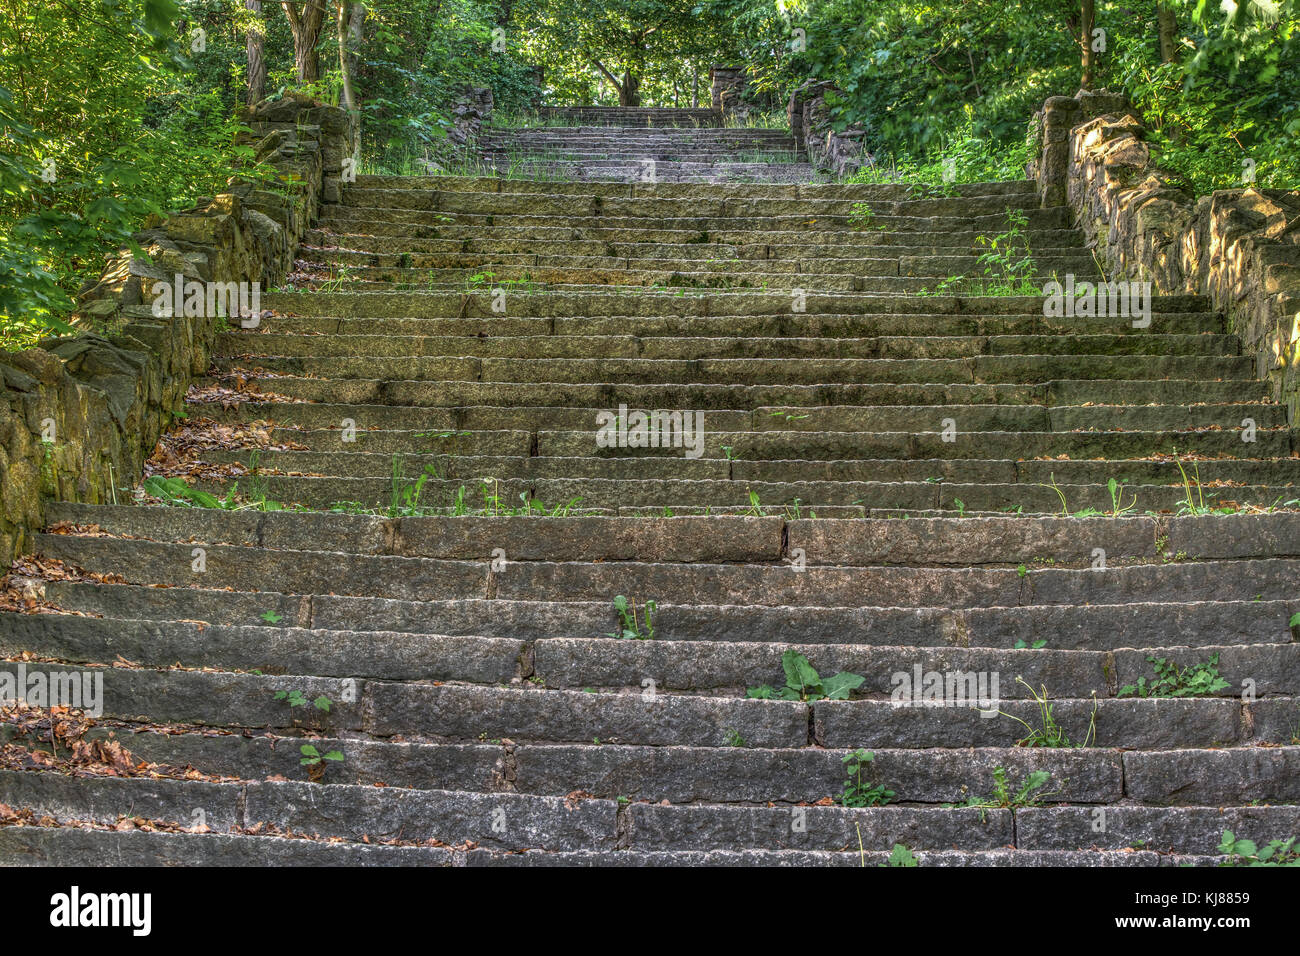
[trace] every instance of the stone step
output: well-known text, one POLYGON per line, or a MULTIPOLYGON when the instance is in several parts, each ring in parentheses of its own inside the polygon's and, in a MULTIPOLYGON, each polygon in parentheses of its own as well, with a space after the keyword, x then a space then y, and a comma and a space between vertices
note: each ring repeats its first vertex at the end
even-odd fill
POLYGON ((610 197, 536 193, 480 193, 457 190, 386 189, 355 186, 344 189, 342 206, 326 205, 321 214, 328 216, 346 216, 352 209, 431 211, 454 215, 487 214, 499 219, 517 215, 540 217, 566 216, 577 220, 593 217, 640 220, 647 219, 714 218, 722 220, 764 217, 838 221, 859 211, 869 211, 873 228, 892 219, 962 219, 1003 216, 1012 210, 1024 212, 1033 225, 1034 217, 1055 222, 1060 216, 1054 211, 1041 209, 1033 193, 900 200, 837 198, 720 197, 716 199, 697 196, 665 197, 648 196, 610 197))
MULTIPOLYGON (((956 404, 931 406, 878 406, 760 407, 749 410, 710 409, 706 423, 710 429, 757 432, 776 431, 931 431, 946 418, 960 419, 964 431, 1107 431, 1117 429, 1157 431, 1240 428, 1245 417, 1253 418, 1258 428, 1277 428, 1286 425, 1285 407, 1265 404, 1108 406, 1100 405, 1063 406, 996 404, 956 404)), ((604 408, 541 406, 476 406, 444 408, 415 408, 391 405, 275 404, 251 402, 224 409, 193 405, 192 412, 223 422, 274 421, 273 440, 304 445, 307 449, 395 452, 431 451, 454 452, 480 447, 519 447, 523 437, 541 429, 572 430, 593 429, 604 408), (342 449, 343 420, 350 419, 358 429, 355 448, 342 449)))
MULTIPOLYGON (((622 404, 641 409, 748 409, 767 406, 871 405, 902 406, 949 404, 1062 405, 1119 403, 1164 405, 1181 403, 1238 404, 1265 401, 1265 386, 1253 381, 1201 382, 1190 380, 1064 380, 1035 384, 1009 385, 912 385, 900 383, 870 384, 752 385, 565 383, 453 382, 331 380, 279 377, 260 380, 271 394, 315 402, 438 408, 510 404, 524 407, 553 406, 616 409, 622 404)), ((278 399, 258 409, 289 416, 304 410, 278 399)), ((218 395, 210 402, 190 401, 190 411, 205 414, 220 407, 223 397, 218 395)), ((259 394, 255 380, 246 395, 251 398, 259 394)), ((197 380, 200 387, 214 382, 197 380)))
POLYGON ((1024 519, 1020 517, 807 519, 789 520, 779 517, 642 518, 558 517, 540 523, 527 517, 382 517, 353 515, 51 503, 50 524, 92 525, 110 535, 167 542, 201 540, 284 551, 313 550, 329 532, 331 545, 340 552, 411 557, 489 560, 502 539, 510 539, 514 561, 650 561, 662 563, 779 561, 789 548, 803 550, 807 564, 852 566, 884 564, 968 566, 1030 562, 1091 563, 1095 547, 1128 559, 1225 559, 1300 556, 1300 516, 1292 512, 1212 518, 1140 516, 1024 519))
MULTIPOLYGON (((468 292, 436 291, 270 291, 262 296, 262 307, 275 312, 353 317, 451 318, 471 315, 527 317, 620 316, 742 316, 865 315, 957 314, 993 318, 1004 315, 1043 315, 1043 296, 899 296, 809 292, 802 301, 803 312, 794 310, 790 293, 749 290, 634 289, 630 290, 604 289, 579 293, 510 291, 508 313, 492 312, 490 288, 468 292)), ((1168 313, 1210 312, 1206 297, 1185 295, 1153 295, 1151 305, 1153 316, 1168 313)), ((1074 326, 1097 327, 1102 320, 1079 318, 1074 326)), ((1117 317, 1104 324, 1116 326, 1131 325, 1131 319, 1117 317)))
MULTIPOLYGON (((219 334, 215 354, 225 357, 301 357, 318 359, 364 357, 437 357, 630 358, 663 359, 821 357, 897 359, 973 357, 977 355, 1033 356, 1070 355, 1240 356, 1240 341, 1236 335, 1194 334, 1120 334, 948 336, 921 335, 860 338, 786 337, 703 337, 557 334, 486 336, 405 336, 386 334, 332 334, 327 337, 262 331, 254 334, 239 332, 219 334)), ((258 328, 271 329, 277 324, 267 320, 258 328)))
MULTIPOLYGON (((956 384, 1034 384, 1073 379, 1097 382, 1136 380, 1146 375, 1155 380, 1254 381, 1254 356, 1226 355, 1083 355, 983 354, 965 358, 712 358, 690 359, 629 358, 542 358, 447 356, 254 356, 249 362, 271 374, 309 376, 308 381, 346 380, 400 382, 442 381, 593 384, 611 381, 651 385, 910 384, 941 381, 956 384)), ((218 370, 247 367, 239 359, 227 358, 216 361, 218 370)), ((278 378, 267 380, 281 392, 278 378)))
MULTIPOLYGON (((927 238, 916 233, 834 234, 819 237, 806 234, 785 234, 789 241, 725 243, 626 241, 617 242, 595 239, 573 239, 559 230, 550 230, 554 235, 517 235, 491 226, 487 236, 437 239, 407 239, 359 234, 333 234, 314 229, 302 249, 318 257, 324 253, 340 257, 339 262, 381 264, 421 263, 432 257, 471 254, 512 255, 535 255, 543 242, 548 254, 562 249, 566 255, 683 260, 796 260, 808 258, 855 260, 880 258, 931 257, 978 257, 982 251, 974 240, 962 244, 957 238, 939 237, 927 238), (948 244, 934 244, 937 238, 946 239, 948 244), (497 233, 505 233, 502 238, 492 238, 497 233)), ((1036 259, 1079 257, 1080 249, 1071 234, 1042 233, 1042 241, 1034 245, 1036 259)))
POLYGON ((968 462, 967 478, 1030 476, 1036 467, 1008 467, 1019 459, 1107 459, 1110 474, 1132 481, 1135 473, 1180 481, 1173 453, 1217 459, 1193 469, 1203 482, 1222 480, 1240 463, 1257 478, 1270 474, 1279 482, 1295 475, 1290 429, 1258 430, 1248 445, 1238 432, 1110 432, 1082 433, 967 431, 949 439, 940 432, 695 432, 672 447, 602 447, 595 425, 580 431, 490 432, 462 434, 453 447, 441 448, 415 434, 398 449, 384 447, 383 436, 367 435, 360 442, 342 441, 336 432, 331 450, 213 449, 200 455, 207 462, 243 462, 269 472, 381 477, 391 473, 393 455, 399 455, 408 472, 418 474, 429 466, 441 477, 472 478, 486 473, 501 477, 594 477, 624 474, 628 477, 740 477, 753 469, 732 470, 728 465, 770 463, 769 473, 786 472, 783 480, 798 480, 803 467, 817 463, 877 463, 881 474, 899 479, 899 463, 913 462, 913 480, 960 480, 963 468, 942 469, 938 475, 926 473, 940 462, 968 462))
POLYGON ((949 568, 825 566, 812 575, 786 565, 670 564, 589 561, 512 563, 507 574, 497 572, 482 561, 343 554, 317 551, 272 552, 234 545, 207 545, 204 571, 194 570, 196 559, 186 544, 41 533, 35 543, 41 553, 97 573, 116 573, 131 583, 252 589, 271 581, 280 592, 329 593, 408 600, 447 600, 489 597, 518 600, 609 601, 618 593, 698 604, 752 604, 758 606, 819 606, 1000 607, 1036 604, 1123 603, 1127 601, 1294 600, 1295 559, 1244 559, 1108 565, 1104 574, 1092 568, 949 568))
MULTIPOLYGON (((889 861, 889 851, 840 852, 789 850, 645 851, 535 851, 518 853, 477 849, 466 852, 441 848, 334 842, 259 836, 138 831, 124 832, 72 827, 59 828, 13 827, 0 831, 0 858, 9 865, 83 867, 109 858, 118 866, 195 866, 218 858, 230 866, 351 866, 590 867, 883 866, 889 861)), ((929 867, 1083 866, 1096 867, 1174 866, 1216 866, 1221 859, 1214 855, 1160 854, 1129 849, 1118 850, 1025 851, 1010 849, 982 851, 917 851, 918 865, 929 867)))
MULTIPOLYGON (((853 481, 833 469, 827 479, 784 480, 779 471, 770 482, 757 477, 710 478, 608 477, 609 472, 629 470, 620 464, 595 477, 488 477, 440 478, 433 476, 394 478, 258 475, 233 483, 228 479, 203 479, 195 486, 222 499, 236 493, 235 501, 245 508, 265 499, 282 505, 317 510, 371 511, 407 508, 434 514, 484 513, 583 514, 651 515, 774 514, 791 516, 859 516, 867 511, 910 514, 915 512, 1061 514, 1061 495, 1066 497, 1070 513, 1106 513, 1114 505, 1104 483, 1063 484, 1063 470, 1051 469, 1058 487, 1038 482, 998 482, 1001 471, 985 468, 977 481, 853 481)), ((1125 485, 1125 494, 1156 514, 1186 511, 1189 495, 1192 503, 1211 511, 1295 507, 1296 484, 1218 483, 1189 491, 1177 482, 1125 485)), ((636 466, 644 474, 665 468, 652 462, 636 466)), ((762 474, 767 465, 753 465, 753 473, 762 474)), ((737 476, 751 473, 735 467, 737 476)))
POLYGON ((607 126, 717 127, 721 122, 720 112, 704 108, 605 107, 597 106, 582 106, 578 107, 545 107, 539 110, 539 116, 543 122, 580 121, 607 126))
MULTIPOLYGON (((879 246, 917 254, 981 253, 980 231, 955 229, 936 234, 921 231, 851 230, 762 230, 723 229, 710 231, 659 228, 651 224, 630 222, 616 226, 564 227, 442 223, 427 225, 369 220, 354 220, 308 231, 304 236, 308 246, 348 248, 394 252, 495 248, 505 242, 530 252, 541 242, 547 250, 560 246, 577 252, 581 243, 595 243, 594 252, 604 253, 610 243, 618 243, 619 254, 630 254, 640 248, 661 248, 666 244, 679 249, 703 247, 703 252, 735 248, 762 250, 763 257, 818 255, 833 258, 871 255, 879 246)), ((1066 228, 1043 228, 1024 234, 1031 249, 1047 254, 1053 250, 1078 251, 1084 243, 1079 232, 1066 228)))
MULTIPOLYGON (((860 645, 637 641, 608 638, 548 638, 529 645, 516 639, 299 629, 275 626, 226 627, 206 624, 97 619, 55 614, 28 615, 0 612, 0 654, 12 658, 24 653, 84 667, 124 660, 143 668, 183 668, 225 672, 298 674, 305 665, 321 677, 408 682, 529 683, 554 690, 638 692, 652 685, 658 693, 715 694, 720 701, 743 695, 745 688, 781 681, 783 652, 793 647, 826 674, 844 671, 867 677, 851 701, 817 702, 812 708, 815 741, 828 747, 917 748, 944 747, 955 733, 969 746, 1011 746, 1043 723, 1033 693, 1054 701, 1054 718, 1076 742, 1088 740, 1100 747, 1161 749, 1291 743, 1300 699, 1291 695, 1298 651, 1293 645, 1209 646, 1200 653, 1216 655, 1225 680, 1256 672, 1277 673, 1276 679, 1256 683, 1257 699, 1245 706, 1234 697, 1160 700, 1113 697, 1116 688, 1151 676, 1148 655, 1179 659, 1177 650, 1154 647, 1138 651, 935 649, 860 645), (923 701, 919 674, 979 674, 981 683, 970 683, 970 704, 929 705, 923 701)), ((118 675, 107 675, 110 691, 118 675)), ((529 730, 506 731, 511 738, 529 730)))
MULTIPOLYGON (((341 278, 380 279, 391 273, 395 282, 419 278, 419 271, 495 267, 506 269, 532 268, 539 269, 666 271, 674 273, 722 272, 734 275, 747 273, 846 274, 861 276, 912 276, 945 277, 983 273, 984 265, 976 256, 918 256, 886 257, 880 254, 865 258, 806 259, 774 258, 743 260, 708 256, 661 258, 646 255, 622 256, 519 253, 376 254, 318 249, 303 249, 297 261, 298 271, 311 272, 331 270, 341 278)), ((1096 279, 1100 274, 1091 254, 1034 257, 1034 268, 1043 275, 1071 273, 1082 279, 1096 279)))
MULTIPOLYGON (((546 227, 632 229, 648 223, 658 230, 686 230, 698 232, 799 231, 816 234, 851 231, 854 224, 848 211, 816 214, 773 213, 760 209, 745 213, 697 213, 695 205, 685 200, 678 202, 680 215, 670 216, 652 212, 619 216, 592 209, 589 203, 577 202, 588 211, 530 213, 527 208, 507 213, 457 212, 446 213, 434 210, 354 205, 331 205, 323 208, 316 228, 348 233, 351 224, 378 220, 418 227, 439 227, 447 223, 464 226, 546 227)), ((995 197, 990 203, 968 207, 936 206, 937 201, 923 200, 894 204, 902 212, 873 216, 871 225, 884 231, 934 233, 974 231, 992 236, 1007 230, 1006 213, 987 211, 1006 207, 1007 198, 995 197)), ((1073 224, 1061 207, 1042 209, 1028 208, 1024 213, 1029 231, 1070 229, 1073 224)), ((801 204, 791 201, 795 209, 801 204)))
MULTIPOLYGON (((1047 318, 1039 314, 1005 314, 985 316, 945 314, 841 314, 630 316, 607 315, 587 316, 521 317, 502 315, 430 318, 342 317, 323 315, 264 315, 257 327, 262 333, 323 333, 332 338, 366 334, 385 339, 397 336, 472 337, 479 340, 518 336, 628 336, 638 338, 738 338, 757 343, 767 340, 885 338, 891 347, 902 348, 904 341, 940 339, 950 337, 1038 336, 1041 353, 1048 350, 1048 343, 1087 342, 1090 336, 1129 337, 1189 336, 1204 337, 1224 335, 1225 323, 1219 314, 1190 312, 1153 313, 1150 327, 1138 328, 1122 319, 1047 318)), ((1122 352, 1140 347, 1116 345, 1122 352)), ((318 339, 322 353, 331 346, 318 339)))
MULTIPOLYGON (((399 176, 358 174, 355 186, 359 188, 426 190, 432 189, 474 192, 528 192, 616 197, 648 196, 667 197, 696 196, 713 197, 838 198, 903 200, 931 194, 929 187, 905 182, 848 184, 840 183, 784 185, 725 184, 683 186, 670 184, 595 184, 578 182, 513 180, 505 181, 495 177, 449 176, 399 176)), ((1037 186, 1033 180, 1011 180, 947 185, 944 190, 958 197, 975 196, 1036 194, 1037 186)))
MULTIPOLYGON (((653 617, 656 633, 665 639, 795 643, 814 628, 824 641, 924 647, 1014 647, 1019 641, 1028 646, 1048 632, 1053 647, 1064 650, 1094 650, 1147 645, 1195 647, 1290 643, 1289 617, 1300 609, 1300 601, 1239 601, 1216 601, 981 608, 963 610, 855 607, 747 607, 658 603, 653 617)), ((49 581, 43 586, 46 597, 62 608, 118 619, 176 620, 184 617, 233 626, 255 625, 268 613, 299 627, 514 638, 536 640, 563 634, 604 634, 619 624, 610 602, 560 602, 474 599, 422 602, 330 595, 301 595, 125 585, 96 585, 73 581, 49 581)))

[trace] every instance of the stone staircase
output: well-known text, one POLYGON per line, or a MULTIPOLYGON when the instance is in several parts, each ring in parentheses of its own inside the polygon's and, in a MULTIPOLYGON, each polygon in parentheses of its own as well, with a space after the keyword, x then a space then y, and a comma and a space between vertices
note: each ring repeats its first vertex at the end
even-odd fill
POLYGON ((577 108, 570 110, 551 110, 547 120, 574 124, 527 127, 486 127, 479 133, 478 144, 485 166, 512 179, 657 183, 752 182, 757 183, 808 183, 819 177, 788 130, 760 128, 719 128, 718 115, 709 110, 637 110, 616 119, 599 108, 577 108))
POLYGON ((56 864, 878 864, 913 853, 922 866, 1212 863, 1224 829, 1262 843, 1300 833, 1300 660, 1291 619, 1300 609, 1300 470, 1289 429, 1220 316, 1195 297, 1156 297, 1151 321, 1044 317, 1041 297, 933 294, 942 279, 984 270, 979 242, 1022 213, 1038 277, 1097 274, 1063 210, 1038 208, 1030 183, 980 183, 928 198, 902 186, 632 184, 362 177, 310 232, 293 285, 264 296, 261 325, 222 333, 214 366, 151 467, 190 482, 165 494, 172 506, 54 504, 35 559, 16 567, 0 625, 0 675, 44 670, 103 675, 103 713, 94 720, 9 709, 0 782, 0 862, 56 864), (895 698, 900 687, 960 673, 999 679, 994 706, 937 706, 895 698), (747 699, 747 689, 784 684, 796 650, 821 676, 861 675, 848 699, 747 699), (636 411, 697 413, 684 447, 636 446, 636 411), (1171 697, 1120 694, 1157 676, 1151 657, 1207 678, 1171 697), (597 444, 601 416, 627 415, 627 443, 597 444), (204 490, 245 508, 182 507, 204 490))
POLYGON ((585 107, 543 107, 537 114, 544 124, 559 124, 571 126, 639 127, 662 128, 704 128, 721 126, 721 114, 713 109, 705 108, 680 109, 676 108, 583 106, 585 107))

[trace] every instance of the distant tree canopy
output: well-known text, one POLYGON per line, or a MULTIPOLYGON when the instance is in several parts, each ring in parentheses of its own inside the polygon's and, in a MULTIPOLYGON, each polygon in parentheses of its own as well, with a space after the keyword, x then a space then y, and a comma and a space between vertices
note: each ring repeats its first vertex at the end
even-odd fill
POLYGON ((1026 120, 1048 94, 1071 94, 1081 86, 1126 91, 1146 114, 1166 164, 1184 173, 1199 191, 1240 184, 1245 159, 1262 185, 1295 187, 1300 177, 1300 0, 1018 0, 1013 4, 964 0, 7 0, 0 24, 0 337, 59 325, 81 280, 98 271, 104 252, 122 243, 148 213, 178 209, 222 188, 234 157, 231 146, 243 103, 301 88, 363 116, 363 164, 375 170, 411 172, 445 136, 454 99, 467 85, 492 88, 499 113, 525 114, 543 100, 555 104, 708 105, 708 69, 715 64, 744 67, 758 106, 778 110, 792 91, 810 80, 828 82, 835 122, 863 124, 871 151, 915 173, 951 154, 990 175, 1017 175, 1026 120))

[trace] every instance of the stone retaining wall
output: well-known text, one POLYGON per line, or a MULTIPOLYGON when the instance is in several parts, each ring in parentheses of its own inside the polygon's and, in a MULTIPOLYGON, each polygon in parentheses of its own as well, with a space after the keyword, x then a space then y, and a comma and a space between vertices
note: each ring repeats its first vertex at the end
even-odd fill
POLYGON ((787 117, 798 148, 805 150, 811 162, 819 169, 841 177, 851 174, 871 161, 863 145, 864 129, 852 126, 840 132, 831 123, 830 110, 825 101, 825 93, 834 86, 826 81, 808 81, 792 93, 787 108, 787 117))
POLYGON ((1038 183, 1044 207, 1069 205, 1110 276, 1149 279, 1157 292, 1202 294, 1229 317, 1231 331, 1240 336, 1247 354, 1255 355, 1257 375, 1268 382, 1272 399, 1286 404, 1293 427, 1300 423, 1300 191, 1247 187, 1222 190, 1198 198, 1184 178, 1157 166, 1140 117, 1119 95, 1082 93, 1074 97, 1050 97, 1034 120, 1039 152, 1029 171, 1038 183))
POLYGON ((146 257, 124 251, 111 258, 99 281, 82 290, 76 326, 89 330, 75 336, 46 339, 36 347, 15 353, 0 353, 0 473, 0 566, 28 548, 32 531, 42 526, 44 498, 95 503, 119 500, 141 472, 161 433, 181 410, 191 381, 206 371, 218 319, 213 316, 154 316, 152 288, 156 282, 173 283, 176 275, 202 283, 259 283, 263 291, 290 273, 300 238, 315 218, 320 202, 340 199, 346 159, 356 156, 357 126, 344 110, 294 94, 253 107, 243 118, 250 131, 239 137, 260 167, 272 175, 255 179, 237 172, 229 191, 167 218, 151 220, 135 237, 146 257))

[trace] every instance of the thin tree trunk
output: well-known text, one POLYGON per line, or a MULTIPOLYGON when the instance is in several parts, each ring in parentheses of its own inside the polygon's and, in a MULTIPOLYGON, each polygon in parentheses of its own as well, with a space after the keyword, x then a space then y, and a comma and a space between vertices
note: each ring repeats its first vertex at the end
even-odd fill
POLYGON ((692 59, 691 67, 692 69, 692 108, 699 109, 699 76, 698 63, 692 59))
POLYGON ((356 113, 357 107, 353 78, 353 56, 349 47, 350 9, 354 5, 347 0, 337 0, 336 35, 340 68, 342 79, 341 101, 340 105, 350 113, 356 113))
POLYGON ((305 85, 320 80, 319 59, 316 48, 323 25, 325 10, 325 0, 304 0, 300 13, 297 3, 290 0, 281 1, 293 35, 295 63, 298 85, 305 85))
POLYGON ((250 107, 261 101, 265 97, 266 65, 263 54, 264 34, 264 22, 261 17, 262 9, 262 0, 245 0, 245 8, 257 15, 259 22, 249 28, 246 37, 247 65, 247 103, 250 107))
POLYGON ((1081 85, 1082 90, 1092 90, 1094 79, 1095 58, 1092 46, 1092 35, 1095 23, 1095 0, 1081 0, 1081 29, 1080 33, 1081 49, 1081 68, 1082 72, 1081 85))
POLYGON ((1176 14, 1172 7, 1167 3, 1159 3, 1157 9, 1161 63, 1168 63, 1178 62, 1179 57, 1178 28, 1176 14))

